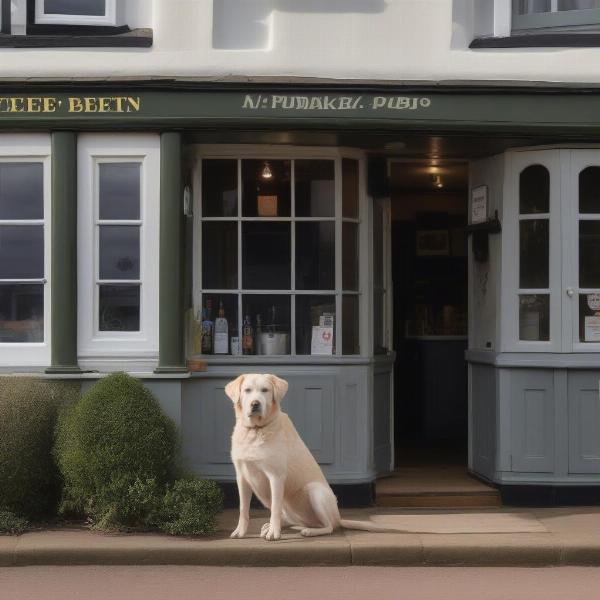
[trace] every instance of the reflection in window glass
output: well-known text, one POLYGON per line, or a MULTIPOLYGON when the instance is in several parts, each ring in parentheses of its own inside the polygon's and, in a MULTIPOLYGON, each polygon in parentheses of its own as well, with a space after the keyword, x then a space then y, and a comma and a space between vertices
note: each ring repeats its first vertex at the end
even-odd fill
POLYGON ((243 217, 290 217, 291 179, 291 160, 242 160, 242 175, 243 195, 242 199, 243 217))
POLYGON ((97 16, 104 16, 106 13, 106 0, 43 0, 44 14, 74 15, 97 16))
POLYGON ((358 224, 350 222, 344 222, 342 228, 342 285, 344 290, 358 290, 359 257, 358 224))
POLYGON ((204 159, 202 163, 202 213, 204 217, 232 217, 238 215, 238 160, 204 159))
POLYGON ((0 343, 42 343, 44 339, 44 284, 0 284, 0 343))
POLYGON ((358 218, 359 196, 359 164, 357 160, 349 159, 342 159, 342 215, 346 218, 358 218))
POLYGON ((520 175, 519 190, 520 214, 525 214, 550 213, 550 176, 547 168, 541 165, 531 165, 522 171, 520 175))
POLYGON ((519 295, 519 339, 523 341, 550 341, 550 298, 548 294, 538 295, 519 295))
POLYGON ((290 334, 291 328, 291 310, 290 306, 291 296, 287 295, 244 294, 242 298, 242 323, 241 342, 243 354, 272 355, 283 355, 290 354, 291 338, 290 334))
POLYGON ((600 214, 600 167, 595 166, 584 169, 579 176, 579 212, 583 214, 588 214, 593 213, 600 214))
POLYGON ((204 289, 234 289, 238 287, 238 225, 236 221, 230 222, 204 222, 202 228, 202 284, 204 289))
POLYGON ((331 290, 335 288, 335 224, 332 220, 322 222, 299 222, 295 223, 296 231, 296 288, 306 290, 331 290))
POLYGON ((139 331, 140 327, 140 285, 99 285, 99 331, 139 331))
POLYGON ((0 220, 13 220, 44 219, 43 198, 43 163, 20 163, 12 162, 10 163, 0 163, 0 220))
POLYGON ((550 11, 551 7, 551 0, 513 0, 513 11, 517 14, 530 14, 535 13, 546 12, 550 11))
POLYGON ((549 288, 549 223, 547 219, 542 220, 537 219, 520 221, 520 259, 519 263, 520 269, 520 288, 549 288))
POLYGON ((100 225, 99 256, 100 261, 99 270, 100 279, 107 280, 121 279, 126 280, 135 280, 140 278, 140 226, 100 225))
POLYGON ((6 225, 0 225, 0 279, 44 279, 44 229, 42 225, 20 225, 16 226, 6 225))
POLYGON ((242 227, 242 257, 243 289, 291 289, 291 230, 289 222, 243 222, 242 227))
POLYGON ((359 340, 359 297, 356 295, 344 295, 342 299, 342 353, 352 355, 360 353, 359 340))
POLYGON ((99 168, 99 217, 103 220, 140 220, 140 176, 141 172, 139 163, 100 163, 99 168))
POLYGON ((241 354, 241 349, 238 328, 238 296, 234 294, 217 294, 203 293, 202 298, 202 310, 196 316, 198 328, 192 350, 193 354, 209 353, 226 354, 241 354), (202 320, 210 321, 212 328, 212 332, 209 343, 202 339, 202 320), (225 319, 226 323, 221 322, 217 323, 216 319, 225 319), (222 315, 220 310, 222 306, 223 310, 222 315))
POLYGON ((580 221, 579 226, 579 275, 580 287, 585 288, 600 288, 600 221, 591 221, 580 221))
POLYGON ((318 295, 312 296, 298 295, 296 299, 296 353, 300 355, 321 354, 319 355, 335 354, 335 296, 322 296, 318 295))
POLYGON ((297 217, 333 217, 335 213, 335 184, 334 161, 330 160, 295 160, 295 209, 297 217))

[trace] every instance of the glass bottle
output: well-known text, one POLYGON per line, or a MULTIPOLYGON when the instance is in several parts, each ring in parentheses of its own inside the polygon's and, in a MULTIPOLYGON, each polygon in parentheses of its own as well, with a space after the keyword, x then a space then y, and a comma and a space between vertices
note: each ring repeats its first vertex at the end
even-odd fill
POLYGON ((261 318, 260 314, 256 314, 256 319, 255 344, 255 350, 257 355, 262 354, 261 344, 262 326, 261 318))
POLYGON ((221 299, 219 306, 218 316, 215 320, 214 329, 214 354, 228 354, 228 322, 225 316, 224 306, 221 299))
POLYGON ((249 315, 246 315, 244 321, 243 325, 242 346, 242 355, 250 355, 254 354, 254 332, 251 321, 249 315))
POLYGON ((202 320, 202 327, 201 325, 202 333, 201 346, 203 354, 211 354, 213 351, 213 340, 214 328, 213 323, 210 317, 211 309, 210 299, 209 301, 208 299, 206 308, 203 309, 202 320))

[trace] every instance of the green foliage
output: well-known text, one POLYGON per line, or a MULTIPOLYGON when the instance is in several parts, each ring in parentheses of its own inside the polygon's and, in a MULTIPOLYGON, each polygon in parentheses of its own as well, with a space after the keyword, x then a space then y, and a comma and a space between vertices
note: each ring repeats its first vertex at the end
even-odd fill
POLYGON ((62 512, 80 512, 91 518, 97 528, 107 529, 123 526, 148 526, 155 520, 156 506, 166 484, 174 479, 178 466, 179 441, 175 425, 162 411, 157 401, 140 381, 123 373, 116 373, 102 379, 84 394, 80 402, 64 411, 60 416, 57 427, 55 455, 65 483, 62 512))
POLYGON ((60 477, 52 457, 53 433, 59 406, 75 402, 78 395, 78 386, 63 382, 51 381, 27 377, 0 377, 0 506, 17 514, 29 517, 47 516, 55 511, 60 493, 60 477))
POLYGON ((18 535, 22 533, 27 529, 28 525, 27 521, 19 517, 10 511, 0 510, 0 535, 18 535))
POLYGON ((216 532, 216 515, 223 509, 223 493, 215 481, 203 480, 192 477, 183 479, 179 479, 167 488, 164 498, 162 521, 159 526, 165 531, 173 535, 207 535, 216 532))

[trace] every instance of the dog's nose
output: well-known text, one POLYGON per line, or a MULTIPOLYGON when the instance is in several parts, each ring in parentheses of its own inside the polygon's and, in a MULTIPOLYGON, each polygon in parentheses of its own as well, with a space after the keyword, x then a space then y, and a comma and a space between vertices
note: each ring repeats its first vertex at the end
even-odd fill
POLYGON ((260 407, 260 402, 258 401, 255 401, 251 402, 251 407, 252 411, 258 410, 260 407))

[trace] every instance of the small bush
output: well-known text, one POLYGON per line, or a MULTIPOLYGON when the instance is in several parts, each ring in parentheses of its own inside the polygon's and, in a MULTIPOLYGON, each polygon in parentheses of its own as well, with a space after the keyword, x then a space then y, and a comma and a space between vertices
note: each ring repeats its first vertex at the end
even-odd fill
POLYGON ((189 477, 175 481, 172 485, 168 486, 164 499, 162 521, 159 526, 162 530, 174 535, 207 535, 216 532, 216 515, 223 509, 223 494, 216 482, 189 477))
POLYGON ((78 386, 68 383, 24 377, 0 377, 0 505, 9 511, 31 518, 47 516, 56 510, 60 492, 60 478, 52 457, 53 434, 59 406, 74 402, 78 395, 78 386))
POLYGON ((157 401, 141 382, 123 373, 116 373, 102 379, 83 395, 81 401, 63 412, 58 420, 55 453, 65 484, 62 507, 62 512, 79 512, 91 518, 96 528, 105 529, 126 526, 148 526, 154 519, 154 504, 167 483, 173 480, 178 466, 178 437, 175 425, 162 411, 157 401))
POLYGON ((28 525, 27 521, 17 516, 10 511, 0 510, 0 535, 18 535, 22 533, 27 529, 28 525))

